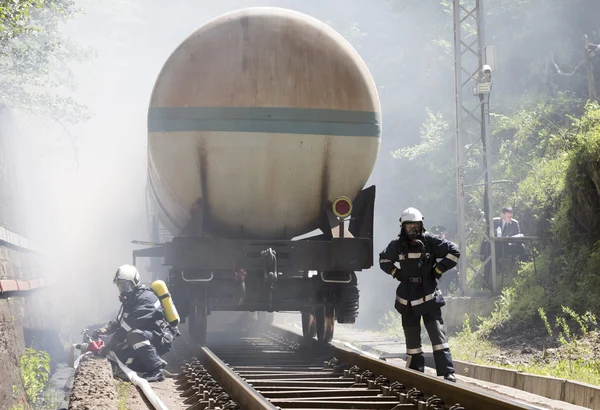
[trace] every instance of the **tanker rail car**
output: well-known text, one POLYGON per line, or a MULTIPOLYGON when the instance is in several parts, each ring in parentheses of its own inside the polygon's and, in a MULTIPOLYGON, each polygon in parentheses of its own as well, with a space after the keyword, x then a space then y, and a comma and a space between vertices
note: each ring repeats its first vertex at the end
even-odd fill
POLYGON ((373 265, 373 220, 375 186, 365 187, 375 163, 380 144, 381 110, 375 83, 360 56, 344 38, 324 23, 298 12, 279 8, 263 7, 236 10, 211 20, 186 38, 167 59, 154 85, 148 115, 148 195, 160 223, 173 238, 148 248, 133 251, 134 265, 139 257, 161 258, 165 278, 182 320, 188 322, 190 335, 199 343, 205 343, 207 318, 211 311, 255 311, 266 320, 272 320, 272 311, 301 311, 304 335, 326 342, 331 341, 335 323, 353 323, 357 317, 359 296, 356 273, 373 265))

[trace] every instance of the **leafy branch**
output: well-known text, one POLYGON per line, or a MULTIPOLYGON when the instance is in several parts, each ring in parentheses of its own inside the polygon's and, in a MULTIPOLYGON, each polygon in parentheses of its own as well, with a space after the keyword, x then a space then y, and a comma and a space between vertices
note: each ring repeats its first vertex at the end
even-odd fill
POLYGON ((78 103, 65 92, 76 88, 70 63, 85 61, 95 55, 91 50, 76 44, 63 36, 59 31, 60 25, 75 16, 80 11, 72 0, 36 0, 18 1, 0 0, 0 90, 0 109, 13 109, 33 114, 45 116, 61 122, 76 123, 88 120, 91 115, 87 107, 78 103))

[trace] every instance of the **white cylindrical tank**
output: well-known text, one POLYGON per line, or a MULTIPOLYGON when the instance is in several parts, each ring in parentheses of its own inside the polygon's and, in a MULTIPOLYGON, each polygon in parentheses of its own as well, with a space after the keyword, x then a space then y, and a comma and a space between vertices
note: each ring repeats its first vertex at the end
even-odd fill
POLYGON ((380 105, 374 81, 360 56, 344 38, 324 23, 300 13, 280 8, 246 8, 225 14, 209 22, 190 35, 169 57, 157 78, 151 98, 148 119, 148 175, 149 189, 163 224, 175 235, 179 234, 189 221, 191 207, 200 198, 204 205, 204 222, 213 236, 270 239, 287 239, 316 229, 324 204, 340 196, 355 197, 363 188, 373 169, 380 143, 380 105))

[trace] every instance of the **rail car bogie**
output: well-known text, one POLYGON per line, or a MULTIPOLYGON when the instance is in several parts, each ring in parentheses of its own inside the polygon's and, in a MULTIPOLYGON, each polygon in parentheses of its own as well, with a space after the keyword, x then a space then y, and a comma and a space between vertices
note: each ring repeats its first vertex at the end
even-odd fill
POLYGON ((314 330, 307 337, 317 337, 318 341, 329 342, 333 335, 335 320, 339 323, 354 323, 357 316, 359 306, 357 281, 355 272, 336 272, 335 278, 344 277, 340 282, 327 282, 322 279, 328 277, 328 272, 322 272, 311 277, 304 275, 286 277, 282 275, 274 282, 255 271, 245 275, 245 281, 224 279, 222 275, 207 272, 200 274, 196 273, 195 277, 212 278, 205 283, 189 283, 190 275, 178 269, 171 269, 169 276, 169 286, 175 300, 177 300, 182 323, 187 322, 190 335, 195 342, 202 344, 206 343, 206 329, 208 317, 212 311, 236 311, 257 312, 258 321, 264 326, 273 322, 273 313, 279 311, 293 311, 302 312, 302 317, 308 317, 314 330))

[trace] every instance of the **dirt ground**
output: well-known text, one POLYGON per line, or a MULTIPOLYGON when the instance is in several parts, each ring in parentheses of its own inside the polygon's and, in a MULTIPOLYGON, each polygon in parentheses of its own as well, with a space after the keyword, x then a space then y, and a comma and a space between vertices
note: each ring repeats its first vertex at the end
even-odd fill
POLYGON ((488 358, 499 364, 515 365, 536 363, 552 363, 557 361, 560 357, 564 358, 570 355, 574 355, 579 359, 600 361, 600 334, 599 330, 591 331, 584 337, 577 335, 578 341, 575 345, 568 348, 562 347, 557 339, 557 335, 549 336, 545 328, 541 325, 527 328, 515 329, 505 329, 492 334, 490 339, 500 350, 499 354, 488 358))
MULTIPOLYGON (((70 397, 69 410, 109 409, 122 410, 140 410, 153 409, 152 405, 146 399, 142 391, 131 383, 115 379, 114 380, 109 360, 87 356, 82 359, 76 372, 74 385, 70 397)), ((149 384, 168 409, 183 408, 183 400, 175 389, 174 378, 168 378, 163 381, 149 384)))
POLYGON ((100 359, 89 356, 85 356, 81 361, 76 371, 74 384, 70 396, 69 410, 113 409, 118 409, 118 397, 110 365, 107 359, 103 358, 100 359))
POLYGON ((503 329, 492 333, 489 339, 499 350, 500 354, 489 357, 489 360, 499 364, 516 365, 529 363, 540 360, 545 355, 554 353, 559 346, 557 341, 551 338, 542 326, 516 329, 503 329))
MULTIPOLYGON (((178 395, 182 392, 175 391, 174 379, 165 379, 164 381, 150 384, 153 390, 167 408, 172 409, 186 408, 189 405, 184 405, 183 398, 178 395)), ((147 400, 141 390, 130 383, 125 382, 121 382, 121 386, 118 387, 119 393, 119 397, 125 397, 124 401, 126 404, 124 408, 128 410, 144 410, 153 409, 152 405, 147 400)))

